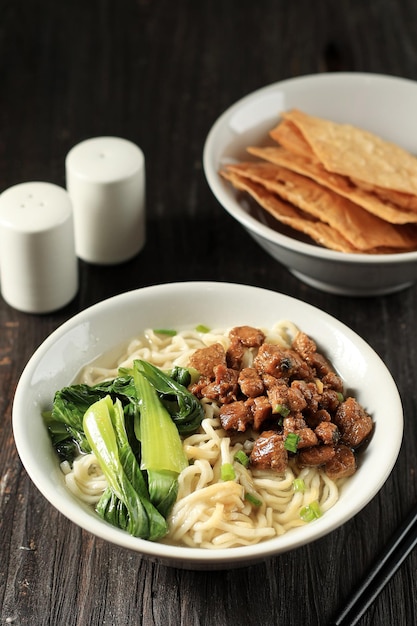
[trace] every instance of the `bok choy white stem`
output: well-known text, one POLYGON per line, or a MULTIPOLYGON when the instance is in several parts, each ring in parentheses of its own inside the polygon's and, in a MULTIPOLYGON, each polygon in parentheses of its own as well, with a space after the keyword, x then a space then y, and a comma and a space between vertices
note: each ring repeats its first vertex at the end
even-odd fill
POLYGON ((123 408, 119 398, 113 403, 109 395, 91 405, 85 413, 83 423, 85 434, 92 449, 108 482, 108 488, 96 507, 97 511, 106 521, 124 529, 132 535, 146 539, 155 540, 165 535, 167 531, 167 525, 165 519, 151 503, 141 471, 128 442, 124 425, 123 408))
POLYGON ((144 375, 141 370, 141 361, 134 361, 133 376, 139 402, 140 420, 140 428, 134 429, 141 440, 141 469, 147 471, 149 492, 152 503, 156 506, 162 515, 167 515, 176 499, 178 490, 178 475, 188 464, 177 428, 169 413, 160 400, 157 391, 144 375))

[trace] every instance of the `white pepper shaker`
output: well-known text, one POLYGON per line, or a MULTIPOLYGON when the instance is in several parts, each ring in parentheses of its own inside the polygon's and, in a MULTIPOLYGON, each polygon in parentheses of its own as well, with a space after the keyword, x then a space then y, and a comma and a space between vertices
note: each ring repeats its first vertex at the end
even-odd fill
POLYGON ((0 196, 0 288, 4 300, 13 307, 26 313, 47 313, 61 308, 72 300, 78 289, 78 265, 75 249, 74 228, 71 201, 66 190, 54 184, 42 182, 25 182, 6 189, 0 196))
POLYGON ((145 242, 145 161, 143 153, 139 147, 128 140, 116 137, 95 137, 79 143, 70 150, 66 158, 66 186, 72 201, 74 213, 76 252, 79 258, 93 264, 117 264, 133 258, 142 248, 145 242))

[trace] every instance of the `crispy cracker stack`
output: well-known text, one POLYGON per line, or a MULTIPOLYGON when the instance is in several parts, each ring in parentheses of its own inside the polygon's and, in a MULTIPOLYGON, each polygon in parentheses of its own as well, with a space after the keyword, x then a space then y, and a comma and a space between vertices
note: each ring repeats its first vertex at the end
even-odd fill
POLYGON ((219 173, 237 188, 250 194, 260 206, 282 223, 306 234, 319 244, 334 250, 357 253, 393 253, 417 250, 417 159, 403 149, 368 132, 346 124, 339 124, 308 115, 298 110, 292 110, 282 114, 282 121, 269 133, 277 145, 265 147, 248 147, 248 152, 260 159, 226 166, 219 173))

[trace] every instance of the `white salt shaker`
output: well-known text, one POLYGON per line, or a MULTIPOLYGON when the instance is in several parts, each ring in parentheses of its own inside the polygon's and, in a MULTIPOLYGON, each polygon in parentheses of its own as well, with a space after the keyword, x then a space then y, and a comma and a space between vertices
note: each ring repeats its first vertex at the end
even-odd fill
POLYGON ((26 313, 47 313, 61 308, 72 300, 78 289, 78 265, 75 249, 74 228, 71 201, 66 190, 54 184, 42 182, 26 182, 9 188, 0 195, 0 288, 4 300, 13 307, 26 313))
POLYGON ((142 248, 145 242, 145 161, 143 153, 139 147, 130 141, 116 137, 95 137, 81 142, 70 150, 66 158, 66 186, 72 201, 74 213, 76 251, 79 258, 94 264, 117 264, 133 258, 142 248))

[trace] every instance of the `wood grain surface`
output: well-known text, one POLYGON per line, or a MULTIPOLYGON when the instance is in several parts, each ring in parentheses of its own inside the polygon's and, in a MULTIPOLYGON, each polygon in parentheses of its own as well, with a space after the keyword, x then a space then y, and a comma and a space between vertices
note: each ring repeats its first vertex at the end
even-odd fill
MULTIPOLYGON (((176 0, 0 0, 0 192, 14 184, 35 179, 65 185, 64 157, 72 146, 91 136, 116 135, 135 141, 145 152, 147 177, 147 244, 141 253, 127 264, 106 268, 80 263, 80 289, 72 304, 54 314, 41 316, 19 313, 0 299, 0 607, 1 625, 26 626, 236 626, 326 626, 360 580, 384 543, 417 499, 417 409, 417 286, 391 296, 355 299, 325 294, 304 285, 273 260, 220 207, 209 190, 202 168, 202 150, 207 133, 218 116, 237 99, 264 85, 297 75, 340 70, 385 73, 417 80, 417 4, 411 0, 314 0, 176 0), (75 313, 100 300, 123 291, 157 283, 198 279, 223 280, 256 285, 292 295, 327 311, 358 332, 383 358, 396 380, 404 404, 405 434, 399 460, 383 488, 361 513, 326 538, 252 567, 220 572, 193 572, 160 566, 84 532, 58 513, 35 488, 18 459, 12 434, 11 411, 17 381, 30 355, 54 329, 75 313)), ((416 554, 412 554, 359 623, 363 626, 408 626, 417 622, 416 554)))

